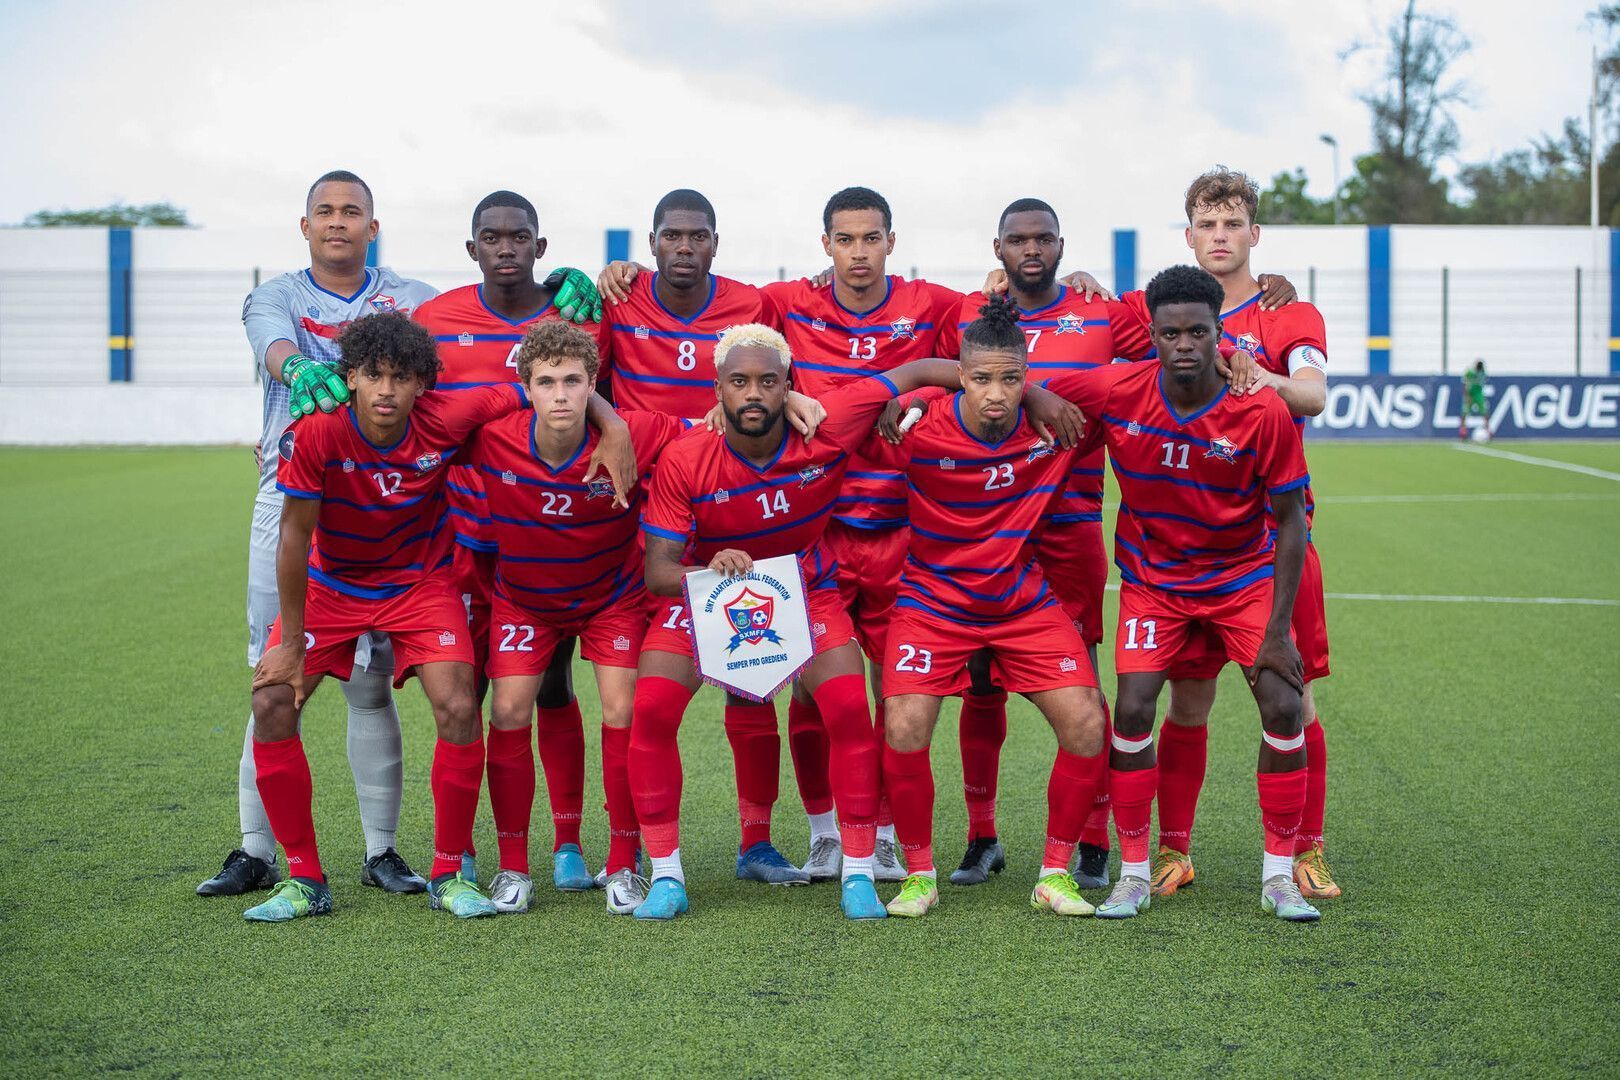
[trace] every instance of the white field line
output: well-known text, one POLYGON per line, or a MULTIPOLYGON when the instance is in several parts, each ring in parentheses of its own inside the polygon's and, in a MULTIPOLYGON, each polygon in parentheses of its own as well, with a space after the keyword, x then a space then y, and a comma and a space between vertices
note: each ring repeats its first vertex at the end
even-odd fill
POLYGON ((1422 495, 1418 494, 1387 494, 1321 496, 1315 501, 1319 504, 1434 503, 1502 502, 1620 501, 1620 493, 1548 493, 1526 492, 1522 493, 1461 493, 1422 495))
POLYGON ((1541 458, 1489 447, 1459 444, 1450 444, 1457 450, 1526 464, 1543 466, 1614 481, 1620 482, 1620 473, 1611 472, 1590 467, 1551 459, 1541 458))
MULTIPOLYGON (((1444 603, 1477 603, 1533 605, 1611 607, 1620 607, 1620 600, 1596 598, 1552 597, 1522 597, 1475 595, 1447 595, 1352 593, 1329 592, 1324 594, 1329 599, 1356 601, 1444 603)), ((1118 583, 1111 583, 1106 586, 1109 591, 1119 591, 1118 583)))

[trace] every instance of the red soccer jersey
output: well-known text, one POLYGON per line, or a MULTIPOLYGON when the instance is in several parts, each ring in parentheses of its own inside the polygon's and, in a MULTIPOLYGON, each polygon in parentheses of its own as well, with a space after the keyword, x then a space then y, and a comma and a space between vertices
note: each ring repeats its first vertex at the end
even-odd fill
MULTIPOLYGON (((512 321, 490 309, 484 301, 481 284, 456 288, 420 305, 411 316, 434 335, 442 367, 435 389, 451 391, 516 381, 517 375, 516 355, 523 336, 532 326, 562 318, 549 301, 532 315, 512 321)), ((463 462, 452 464, 446 490, 456 542, 473 549, 487 552, 496 550, 482 488, 474 471, 463 462)), ((580 327, 586 332, 596 334, 596 325, 580 327)))
POLYGON ((310 577, 335 590, 364 599, 382 600, 402 594, 430 574, 450 566, 452 540, 444 494, 448 463, 477 427, 526 405, 526 395, 514 383, 454 393, 426 392, 417 398, 401 438, 389 447, 375 446, 362 435, 351 407, 306 416, 289 427, 279 443, 278 488, 290 497, 321 500, 309 564, 310 577))
POLYGON ((854 448, 867 439, 883 406, 896 391, 881 374, 832 392, 821 399, 829 414, 809 444, 790 425, 776 458, 761 468, 739 456, 724 438, 704 429, 693 430, 670 445, 657 465, 641 526, 649 534, 680 542, 694 540, 696 562, 704 565, 722 548, 739 548, 756 560, 797 552, 807 588, 836 587, 835 565, 820 544, 854 448))
POLYGON ((1046 447, 1020 410, 1017 425, 996 444, 985 443, 967 430, 961 415, 961 392, 934 401, 898 448, 874 437, 867 444, 870 453, 905 472, 909 489, 910 541, 896 601, 897 607, 916 608, 953 621, 975 625, 1002 622, 1055 602, 1028 543, 1059 494, 1076 460, 1100 444, 1101 434, 1090 431, 1081 445, 1069 450, 1046 447))
POLYGON ((1106 436, 1110 462, 1121 489, 1122 502, 1116 527, 1116 562, 1125 581, 1191 596, 1229 593, 1272 575, 1273 540, 1266 526, 1267 495, 1297 489, 1310 481, 1286 404, 1271 390, 1240 398, 1222 388, 1212 403, 1186 417, 1177 416, 1162 391, 1160 363, 1144 362, 1061 376, 1047 386, 1085 411, 1091 429, 1100 428, 1106 436))
MULTIPOLYGON (((832 284, 816 289, 806 280, 770 284, 761 289, 781 318, 780 328, 791 346, 794 389, 817 399, 834 389, 871 374, 890 370, 915 359, 956 355, 939 351, 940 332, 950 325, 961 302, 961 294, 942 285, 887 276, 884 297, 874 308, 858 314, 837 301, 832 284)), ((892 527, 905 521, 906 493, 902 474, 857 457, 848 470, 833 516, 855 527, 892 527)))
MULTIPOLYGON (((1150 337, 1134 312, 1120 301, 1086 300, 1084 296, 1063 285, 1056 301, 1039 309, 1019 309, 1019 321, 1028 341, 1029 381, 1043 384, 1056 376, 1112 363, 1115 358, 1134 360, 1144 358, 1152 349, 1150 337)), ((1061 499, 1055 504, 1049 520, 1054 523, 1101 522, 1105 457, 1102 444, 1077 460, 1061 499)), ((969 295, 961 304, 958 316, 941 338, 941 347, 950 350, 943 355, 958 357, 962 333, 976 318, 986 298, 982 292, 969 295)))
POLYGON ((598 333, 604 371, 610 371, 615 405, 628 410, 663 412, 677 417, 694 418, 706 415, 716 403, 713 356, 715 343, 727 328, 752 322, 775 326, 778 318, 758 288, 730 279, 711 274, 710 296, 704 306, 688 320, 676 316, 665 307, 655 292, 656 273, 641 273, 634 280, 628 300, 607 310, 598 333))
MULTIPOLYGON (((463 457, 480 478, 498 551, 495 593, 542 619, 570 619, 591 615, 638 587, 642 579, 642 554, 636 537, 644 485, 636 485, 628 509, 613 507, 613 487, 605 475, 585 484, 584 475, 600 434, 588 423, 579 448, 555 471, 538 456, 533 436, 534 416, 527 412, 506 416, 481 428, 467 445, 463 457)), ((638 468, 648 468, 668 442, 688 426, 685 421, 660 413, 624 412, 622 416, 628 426, 638 468)))

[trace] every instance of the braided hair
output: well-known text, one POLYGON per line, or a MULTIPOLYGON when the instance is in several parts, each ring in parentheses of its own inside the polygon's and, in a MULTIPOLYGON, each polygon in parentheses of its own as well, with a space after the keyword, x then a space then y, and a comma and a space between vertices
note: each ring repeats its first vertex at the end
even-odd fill
POLYGON ((1023 357, 1027 352, 1027 338, 1019 323, 1019 309, 1011 297, 1006 294, 989 297, 979 309, 979 317, 968 326, 962 337, 962 355, 964 360, 969 352, 980 349, 1011 352, 1023 357))

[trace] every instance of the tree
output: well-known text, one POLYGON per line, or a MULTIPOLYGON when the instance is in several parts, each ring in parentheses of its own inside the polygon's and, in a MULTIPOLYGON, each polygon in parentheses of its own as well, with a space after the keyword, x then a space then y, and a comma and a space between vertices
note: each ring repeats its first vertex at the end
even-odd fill
POLYGON ((189 227, 190 223, 184 210, 166 202, 132 205, 116 202, 105 207, 79 210, 41 210, 29 215, 21 224, 36 227, 133 227, 144 226, 173 227, 189 227))
POLYGON ((1566 119, 1561 137, 1542 136, 1526 148, 1510 151, 1493 160, 1462 166, 1457 177, 1460 185, 1470 191, 1473 199, 1463 210, 1463 218, 1475 224, 1583 224, 1588 218, 1590 143, 1576 119, 1566 119))
POLYGON ((1274 175, 1269 185, 1260 194, 1256 221, 1266 225, 1301 224, 1332 224, 1334 216, 1332 200, 1320 201, 1313 198, 1305 191, 1308 181, 1304 167, 1297 167, 1291 172, 1280 172, 1274 175))

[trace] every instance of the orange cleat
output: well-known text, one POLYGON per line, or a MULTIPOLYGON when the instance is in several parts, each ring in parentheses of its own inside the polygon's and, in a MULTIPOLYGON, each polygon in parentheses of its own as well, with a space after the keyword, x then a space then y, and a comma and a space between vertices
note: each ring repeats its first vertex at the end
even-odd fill
POLYGON ((1178 851, 1166 845, 1161 845, 1153 860, 1150 875, 1151 892, 1153 896, 1171 896, 1180 888, 1191 883, 1195 876, 1193 865, 1189 854, 1178 851))
POLYGON ((1310 898, 1335 898, 1341 896, 1341 888, 1337 885, 1327 864, 1323 845, 1318 842, 1305 851, 1294 856, 1293 875, 1303 896, 1310 898))

